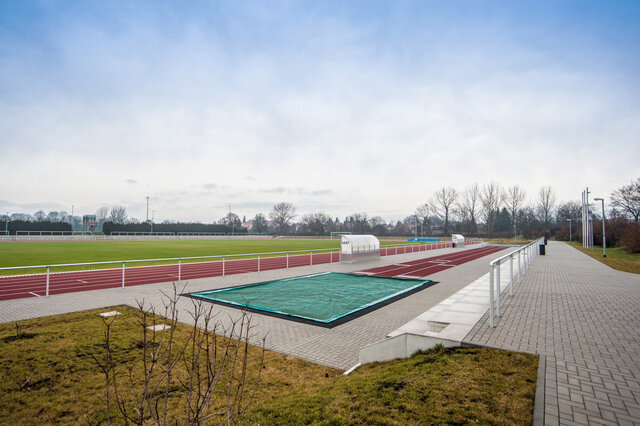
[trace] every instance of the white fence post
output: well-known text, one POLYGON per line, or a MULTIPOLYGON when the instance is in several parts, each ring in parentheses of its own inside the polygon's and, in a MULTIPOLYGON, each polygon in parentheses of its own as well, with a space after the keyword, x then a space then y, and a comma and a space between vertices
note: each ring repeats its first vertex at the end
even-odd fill
POLYGON ((518 253, 518 283, 520 283, 521 279, 521 250, 519 250, 518 253))
POLYGON ((260 272, 260 268, 261 264, 260 262, 261 258, 260 260, 260 255, 258 255, 258 272, 260 272))
POLYGON ((313 257, 313 253, 314 252, 310 251, 310 263, 311 267, 313 264, 312 262, 313 260, 312 255, 313 257))
POLYGON ((286 256, 286 269, 290 268, 289 267, 289 254, 287 251, 286 256))
POLYGON ((501 305, 500 301, 501 291, 501 274, 500 276, 501 268, 501 264, 499 261, 497 264, 496 276, 497 288, 496 303, 497 317, 501 317, 501 305))
POLYGON ((47 266, 46 283, 46 297, 49 297, 50 281, 50 266, 47 266))
POLYGON ((181 282, 181 260, 179 257, 178 262, 178 281, 181 282))
POLYGON ((122 266, 122 288, 125 288, 125 261, 123 261, 122 266))
POLYGON ((493 328, 494 326, 494 265, 490 264, 490 317, 489 315, 490 323, 490 327, 493 328))
POLYGON ((222 262, 222 275, 224 278, 225 274, 225 257, 223 257, 222 262))
POLYGON ((513 296, 513 254, 511 254, 510 257, 510 296, 513 296))

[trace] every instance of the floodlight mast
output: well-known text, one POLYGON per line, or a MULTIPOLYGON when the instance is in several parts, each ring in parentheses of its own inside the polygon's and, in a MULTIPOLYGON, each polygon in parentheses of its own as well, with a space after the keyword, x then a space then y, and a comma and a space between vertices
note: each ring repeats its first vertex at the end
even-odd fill
POLYGON ((604 203, 604 199, 602 198, 594 198, 594 201, 601 201, 602 205, 602 235, 603 253, 603 257, 607 258, 606 257, 606 245, 605 224, 605 216, 604 203))
POLYGON ((572 221, 570 217, 569 219, 566 220, 569 222, 569 228, 570 228, 569 230, 570 242, 572 242, 572 234, 571 221, 572 221))

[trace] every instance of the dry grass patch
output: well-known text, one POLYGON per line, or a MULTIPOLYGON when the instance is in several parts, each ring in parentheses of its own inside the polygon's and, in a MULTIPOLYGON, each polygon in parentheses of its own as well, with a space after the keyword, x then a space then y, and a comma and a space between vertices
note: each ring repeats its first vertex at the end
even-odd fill
MULTIPOLYGON (((355 423, 403 424, 466 423, 531 424, 537 365, 537 356, 490 349, 473 348, 448 350, 438 348, 407 359, 363 366, 345 378, 340 371, 266 350, 258 391, 241 424, 351 424, 355 423)), ((14 323, 0 324, 0 424, 77 423, 106 424, 105 380, 93 357, 104 355, 103 323, 97 313, 116 309, 124 314, 115 318, 111 329, 115 360, 122 369, 139 368, 141 350, 141 333, 136 309, 121 306, 19 322, 18 329, 14 323)), ((184 387, 176 383, 171 389, 168 420, 183 423, 184 387)), ((249 381, 254 379, 261 355, 261 348, 249 346, 249 381)), ((174 333, 178 343, 187 337, 190 327, 178 324, 174 333)), ((112 420, 120 425, 124 420, 120 413, 112 409, 112 420)), ((225 421, 221 418, 214 418, 213 423, 225 421)))

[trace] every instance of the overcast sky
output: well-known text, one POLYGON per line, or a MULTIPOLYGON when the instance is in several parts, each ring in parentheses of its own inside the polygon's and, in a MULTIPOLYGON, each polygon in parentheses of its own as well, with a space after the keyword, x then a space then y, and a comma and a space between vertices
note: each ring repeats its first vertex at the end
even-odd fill
POLYGON ((33 213, 41 209, 93 214, 99 206, 126 205, 130 215, 144 220, 147 195, 156 220, 217 221, 229 210, 248 218, 280 201, 292 202, 300 215, 318 210, 340 217, 360 211, 394 220, 410 214, 439 188, 450 185, 460 190, 473 183, 499 182, 502 186, 521 185, 532 202, 541 186, 552 185, 560 201, 579 200, 582 189, 588 185, 596 196, 605 196, 640 175, 640 2, 605 1, 494 2, 474 1, 258 1, 254 2, 106 1, 0 1, 0 211, 33 213))

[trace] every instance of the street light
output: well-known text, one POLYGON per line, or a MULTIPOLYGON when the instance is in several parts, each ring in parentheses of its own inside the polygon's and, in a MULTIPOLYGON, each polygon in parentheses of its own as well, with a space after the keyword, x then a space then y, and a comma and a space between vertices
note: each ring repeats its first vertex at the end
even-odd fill
POLYGON ((603 243, 602 241, 603 247, 603 257, 607 258, 606 257, 606 246, 605 225, 605 216, 604 203, 604 199, 602 198, 594 198, 594 201, 601 201, 602 205, 602 237, 603 243))
POLYGON ((572 242, 572 238, 571 223, 571 218, 567 219, 568 222, 569 220, 569 224, 570 230, 569 229, 570 236, 570 242, 572 242))

